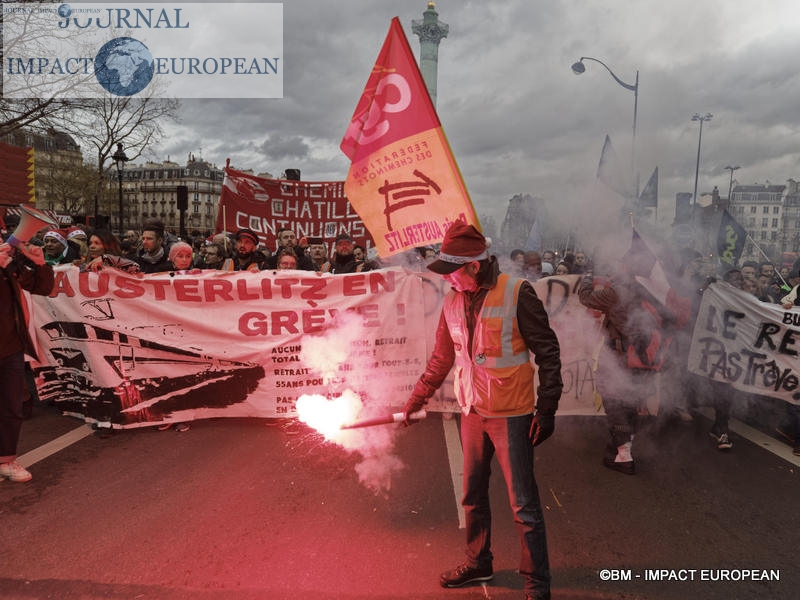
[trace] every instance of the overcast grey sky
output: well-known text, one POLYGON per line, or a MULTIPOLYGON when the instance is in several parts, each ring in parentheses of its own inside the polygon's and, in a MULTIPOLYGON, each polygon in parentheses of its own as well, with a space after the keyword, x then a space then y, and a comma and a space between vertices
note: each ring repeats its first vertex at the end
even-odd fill
MULTIPOLYGON (((800 50, 800 7, 795 0, 767 0, 757 3, 734 0, 519 0, 474 1, 439 0, 435 7, 450 30, 439 49, 438 113, 479 215, 491 214, 500 224, 511 196, 523 192, 544 198, 551 212, 591 229, 598 213, 623 202, 596 184, 596 171, 605 134, 610 134, 621 161, 630 161, 634 94, 617 84, 601 65, 587 61, 585 74, 575 76, 569 66, 583 55, 603 60, 624 82, 632 84, 639 70, 639 91, 636 162, 642 188, 656 165, 660 169, 659 221, 672 222, 675 192, 693 192, 699 124, 690 120, 694 113, 713 113, 713 120, 704 124, 698 195, 717 186, 727 196, 729 177, 725 165, 741 165, 734 178, 741 183, 784 183, 789 178, 800 178, 800 69, 796 68, 800 50)), ((338 146, 394 15, 399 17, 418 57, 419 41, 411 32, 411 19, 421 19, 427 0, 288 0, 284 2, 284 98, 267 100, 185 100, 180 120, 153 158, 183 161, 190 151, 223 167, 227 157, 238 168, 281 174, 285 168, 300 168, 304 180, 342 180, 350 166, 338 146)))

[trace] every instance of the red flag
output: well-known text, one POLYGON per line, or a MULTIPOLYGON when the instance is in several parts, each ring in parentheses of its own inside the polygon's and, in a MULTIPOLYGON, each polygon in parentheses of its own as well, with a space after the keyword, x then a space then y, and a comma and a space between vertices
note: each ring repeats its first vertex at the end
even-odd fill
POLYGON ((399 20, 395 17, 340 146, 352 162, 345 185, 347 197, 372 235, 380 254, 388 256, 413 247, 441 242, 448 227, 459 218, 480 228, 476 214, 417 65, 399 20))

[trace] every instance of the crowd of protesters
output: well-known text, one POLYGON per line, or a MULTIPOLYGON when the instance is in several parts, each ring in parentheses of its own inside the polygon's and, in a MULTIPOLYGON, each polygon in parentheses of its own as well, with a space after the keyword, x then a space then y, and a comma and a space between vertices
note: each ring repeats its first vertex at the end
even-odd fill
MULTIPOLYGON (((645 399, 655 393, 654 372, 665 369, 667 376, 661 378, 661 410, 683 421, 693 421, 693 410, 708 405, 713 411, 713 420, 709 433, 718 450, 729 450, 734 446, 727 426, 733 406, 747 406, 752 398, 728 384, 688 373, 689 347, 703 292, 711 282, 722 281, 751 294, 760 301, 779 305, 787 310, 800 305, 800 259, 791 266, 783 265, 779 268, 770 262, 744 261, 739 269, 715 265, 713 260, 688 247, 663 260, 672 295, 662 315, 651 308, 660 305, 635 279, 638 274, 637 256, 629 251, 618 264, 613 266, 599 285, 595 283, 591 261, 584 251, 537 251, 514 249, 508 254, 505 265, 508 272, 532 281, 551 276, 578 274, 582 277, 578 293, 582 304, 603 314, 603 330, 605 337, 595 378, 608 419, 610 440, 602 461, 608 468, 629 474, 635 474, 632 444, 642 414, 646 414, 645 399), (636 346, 635 322, 639 327, 654 318, 671 342, 663 365, 644 365, 638 360, 630 361, 628 348, 636 346)), ((800 455, 800 408, 785 402, 786 414, 776 432, 791 444, 795 455, 800 455)))
MULTIPOLYGON (((107 229, 76 226, 60 229, 46 227, 22 244, 18 260, 13 261, 16 252, 7 244, 0 244, 3 280, 8 282, 5 307, 9 313, 8 324, 19 324, 25 321, 18 289, 47 294, 51 290, 43 288, 44 273, 48 274, 51 287, 53 279, 52 266, 71 264, 85 271, 96 272, 105 268, 113 268, 132 274, 150 274, 167 272, 175 274, 198 272, 202 270, 251 271, 291 269, 325 272, 336 274, 366 271, 376 267, 377 262, 367 260, 364 248, 355 244, 347 233, 340 234, 333 244, 330 257, 321 238, 299 238, 289 229, 278 230, 276 249, 270 250, 253 230, 241 229, 232 234, 222 233, 212 237, 194 236, 182 241, 157 219, 146 219, 140 231, 126 230, 120 238, 107 229)), ((31 413, 35 391, 29 364, 21 359, 24 337, 17 343, 17 337, 8 335, 0 346, 0 375, 5 388, 6 374, 15 382, 7 387, 8 398, 3 396, 0 411, 0 479, 7 478, 17 481, 29 481, 32 475, 16 462, 16 447, 22 420, 31 413), (13 368, 3 366, 14 358, 13 368), (24 368, 26 377, 18 377, 24 368)), ((20 222, 17 216, 9 213, 2 221, 4 243, 20 222)), ((157 429, 183 432, 191 429, 188 422, 158 424, 157 429)))
MULTIPOLYGON (((247 229, 207 236, 196 235, 182 241, 155 218, 143 223, 142 231, 126 230, 119 239, 108 230, 79 227, 44 230, 30 241, 30 246, 41 246, 45 265, 74 264, 83 270, 120 269, 129 273, 196 272, 200 270, 251 271, 289 269, 338 274, 363 272, 391 264, 415 265, 421 270, 439 255, 434 246, 418 247, 405 255, 405 262, 372 259, 346 232, 339 235, 329 249, 321 238, 299 237, 290 228, 277 231, 275 249, 268 248, 254 231, 247 229)), ((673 289, 678 291, 680 314, 662 326, 671 328, 674 383, 662 403, 683 420, 692 420, 691 410, 702 404, 713 406, 715 419, 710 433, 719 449, 726 450, 732 447, 727 425, 731 402, 741 395, 726 384, 710 384, 701 377, 689 375, 686 365, 691 332, 701 296, 694 293, 718 278, 753 295, 761 301, 778 304, 787 309, 800 305, 800 261, 791 267, 783 266, 779 269, 769 262, 745 262, 738 268, 719 271, 712 262, 693 250, 682 249, 673 260, 666 261, 673 289)), ((617 289, 610 297, 608 290, 597 293, 591 257, 581 249, 550 250, 536 251, 516 249, 498 258, 504 272, 534 282, 543 277, 577 275, 582 277, 581 302, 605 314, 607 332, 625 330, 620 321, 631 308, 633 284, 620 273, 609 279, 608 289, 617 289)), ((610 440, 604 461, 607 467, 626 473, 634 473, 631 445, 635 431, 636 415, 642 412, 643 397, 653 390, 645 369, 631 368, 626 386, 619 389, 609 385, 610 378, 598 373, 598 387, 606 387, 603 395, 612 406, 609 418, 610 440)), ((786 423, 778 428, 779 434, 793 445, 795 455, 800 453, 800 411, 787 404, 786 423)), ((612 336, 606 342, 605 350, 617 349, 631 342, 624 335, 612 336)), ((184 431, 189 428, 188 422, 161 426, 184 431)), ((9 216, 6 229, 13 231, 15 217, 9 216)))
MULTIPOLYGON (((211 236, 191 235, 182 240, 166 229, 159 219, 149 219, 144 222, 141 231, 127 230, 120 238, 107 229, 93 229, 87 226, 74 226, 63 229, 42 229, 28 243, 42 248, 45 262, 50 265, 71 264, 78 266, 83 270, 96 271, 104 267, 111 267, 133 273, 153 273, 179 271, 193 269, 211 269, 229 271, 256 271, 288 268, 337 274, 367 271, 380 266, 379 261, 368 259, 364 247, 355 243, 348 233, 340 233, 331 245, 330 254, 322 238, 298 237, 292 230, 284 228, 276 232, 276 247, 270 250, 253 230, 244 228, 232 233, 222 233, 211 236), (279 266, 279 255, 294 254, 295 260, 284 261, 284 267, 279 266), (180 261, 176 262, 177 244, 182 251, 180 261), (185 262, 188 255, 192 256, 188 267, 185 262)), ((6 215, 3 239, 8 237, 18 222, 16 215, 6 215)))

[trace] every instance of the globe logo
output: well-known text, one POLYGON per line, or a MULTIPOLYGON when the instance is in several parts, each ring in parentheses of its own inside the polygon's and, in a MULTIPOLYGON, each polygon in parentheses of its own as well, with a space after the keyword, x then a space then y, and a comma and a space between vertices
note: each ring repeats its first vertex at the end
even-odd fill
POLYGON ((63 18, 68 18, 71 14, 72 10, 69 4, 63 4, 61 5, 60 5, 57 11, 59 16, 63 18))
POLYGON ((149 84, 153 77, 154 71, 154 60, 148 48, 138 40, 128 37, 121 37, 111 40, 103 45, 97 54, 94 63, 95 76, 102 87, 110 93, 119 96, 131 96, 140 92, 149 84))

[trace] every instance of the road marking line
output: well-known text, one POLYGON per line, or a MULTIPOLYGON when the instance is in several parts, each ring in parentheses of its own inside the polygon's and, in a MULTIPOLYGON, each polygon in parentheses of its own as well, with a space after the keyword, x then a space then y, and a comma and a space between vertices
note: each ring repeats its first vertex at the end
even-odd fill
POLYGON ((457 509, 459 525, 459 529, 465 529, 465 515, 463 507, 461 503, 461 495, 463 488, 463 454, 458 429, 456 422, 456 418, 448 419, 443 418, 442 421, 446 444, 455 500, 457 509))
MULTIPOLYGON (((800 457, 794 455, 790 447, 776 439, 736 419, 730 417, 729 422, 729 430, 743 437, 753 443, 794 465, 800 467, 800 457)), ((713 422, 714 418, 714 412, 713 408, 707 407, 702 407, 697 411, 713 422)))
POLYGON ((48 457, 86 437, 90 436, 93 432, 89 425, 83 425, 22 455, 17 458, 17 462, 22 466, 26 468, 48 457))

